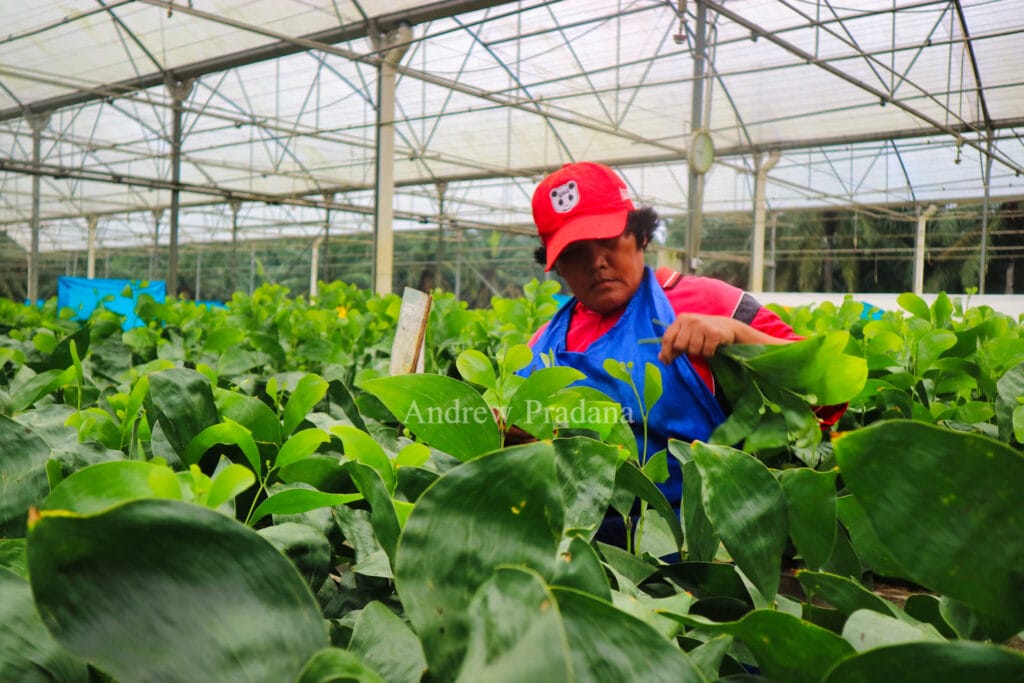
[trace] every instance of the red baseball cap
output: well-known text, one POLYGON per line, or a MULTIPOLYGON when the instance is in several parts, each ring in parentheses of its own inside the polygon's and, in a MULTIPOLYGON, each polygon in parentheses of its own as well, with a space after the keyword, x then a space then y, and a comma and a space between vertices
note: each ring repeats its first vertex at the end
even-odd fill
POLYGON ((625 228, 627 215, 634 207, 624 182, 610 167, 594 162, 569 163, 546 177, 537 187, 532 197, 532 212, 539 236, 546 248, 546 271, 551 269, 561 252, 572 242, 589 239, 607 239, 621 235, 625 228))

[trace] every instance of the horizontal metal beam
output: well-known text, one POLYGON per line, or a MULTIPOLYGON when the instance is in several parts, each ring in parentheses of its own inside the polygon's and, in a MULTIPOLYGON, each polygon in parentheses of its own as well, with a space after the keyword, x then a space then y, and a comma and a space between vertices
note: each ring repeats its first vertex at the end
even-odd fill
MULTIPOLYGON (((11 107, 0 110, 0 121, 11 120, 25 115, 27 111, 46 112, 164 85, 169 74, 179 81, 197 78, 205 75, 302 52, 308 49, 301 42, 332 44, 366 37, 370 29, 370 22, 360 21, 313 33, 291 41, 279 40, 260 46, 200 61, 163 71, 149 73, 94 88, 85 89, 25 104, 23 107, 11 107)), ((463 13, 505 4, 510 0, 441 0, 400 11, 380 15, 371 19, 378 30, 388 30, 403 22, 415 25, 463 13)))

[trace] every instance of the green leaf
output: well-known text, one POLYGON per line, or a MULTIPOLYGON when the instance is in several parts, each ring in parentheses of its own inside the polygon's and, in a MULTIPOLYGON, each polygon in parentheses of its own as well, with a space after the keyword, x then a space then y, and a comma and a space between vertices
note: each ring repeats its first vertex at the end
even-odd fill
POLYGON ((1010 650, 989 644, 973 642, 952 642, 948 643, 916 642, 873 649, 841 662, 825 679, 826 683, 863 683, 871 681, 897 680, 903 683, 963 683, 967 681, 983 681, 987 683, 1014 683, 1024 679, 1024 656, 1010 650))
POLYGON ((552 424, 545 409, 550 403, 553 395, 573 383, 585 377, 582 372, 567 366, 555 366, 534 371, 523 382, 510 399, 505 419, 507 424, 518 426, 537 438, 553 438, 552 424))
POLYGON ((906 572, 900 566, 887 547, 879 538, 867 515, 855 496, 847 495, 837 499, 837 515, 850 535, 850 543, 860 559, 877 574, 884 576, 905 576, 906 572))
POLYGON ((697 442, 693 444, 693 459, 701 473, 703 506, 710 522, 737 565, 750 579, 766 601, 772 601, 777 591, 781 564, 780 560, 788 537, 788 528, 785 497, 781 485, 761 462, 746 453, 722 446, 712 446, 697 442))
POLYGON ((327 648, 316 653, 308 662, 301 672, 295 683, 386 683, 382 677, 371 669, 352 651, 335 648, 327 648))
POLYGON ((998 639, 1008 637, 1024 627, 1024 593, 1018 589, 1024 582, 1024 536, 1020 534, 1024 518, 1018 495, 1024 487, 1024 459, 1018 451, 987 437, 956 432, 912 421, 889 421, 851 432, 835 442, 835 452, 846 484, 862 506, 878 536, 905 572, 906 577, 939 593, 964 601, 990 620, 988 631, 998 639))
POLYGON ((291 393, 285 406, 282 424, 282 434, 286 436, 292 433, 327 393, 328 385, 327 381, 315 374, 307 374, 300 379, 295 388, 291 393))
POLYGON ((41 510, 67 510, 81 515, 98 513, 128 501, 164 497, 169 493, 175 498, 181 498, 180 488, 175 481, 173 492, 163 488, 155 489, 153 485, 154 474, 160 472, 174 473, 165 465, 147 461, 113 461, 94 464, 75 472, 65 479, 54 489, 41 506, 41 510))
POLYGON ((577 589, 608 602, 612 601, 611 589, 608 578, 597 554, 593 547, 581 537, 575 536, 571 538, 564 538, 560 546, 551 585, 577 589))
MULTIPOLYGON (((149 390, 146 399, 149 414, 156 418, 175 453, 182 457, 193 438, 205 429, 220 422, 209 381, 206 377, 196 371, 185 368, 174 368, 148 374, 149 390)), ((258 463, 253 470, 259 472, 258 463)))
POLYGON ((216 472, 212 478, 211 485, 204 504, 208 507, 215 509, 224 503, 232 500, 256 483, 256 478, 253 472, 244 466, 232 463, 216 472))
POLYGON ((527 344, 518 344, 509 348, 500 359, 500 363, 502 371, 507 374, 512 374, 526 367, 533 360, 533 351, 527 344))
POLYGON ((879 647, 926 640, 945 641, 934 628, 929 625, 912 622, 908 619, 899 619, 868 608, 851 613, 844 626, 842 635, 859 652, 879 647))
POLYGON ((626 681, 697 683, 704 680, 696 667, 678 647, 642 621, 590 595, 572 589, 547 587, 536 573, 517 568, 500 569, 492 579, 481 587, 470 606, 472 635, 459 681, 565 681, 575 683, 626 681))
POLYGON ((952 331, 941 329, 932 329, 925 332, 918 342, 915 357, 915 367, 917 376, 922 376, 935 365, 942 353, 956 345, 957 341, 956 335, 952 331))
POLYGON ((798 571, 797 578, 808 597, 808 604, 815 598, 820 598, 847 617, 860 610, 871 610, 887 616, 902 616, 901 610, 850 578, 824 572, 798 571))
POLYGON ((481 396, 468 385, 448 377, 424 374, 410 374, 367 380, 362 385, 363 389, 383 402, 396 418, 421 440, 438 449, 465 461, 494 450, 500 446, 500 434, 491 410, 481 396))
POLYGON ((462 464, 438 479, 419 499, 407 521, 399 543, 394 566, 397 591, 413 627, 422 641, 432 676, 442 680, 453 678, 465 651, 472 627, 466 611, 472 596, 500 564, 514 564, 533 568, 544 576, 552 575, 563 524, 563 511, 552 445, 546 441, 501 450, 462 464))
POLYGON ((60 646, 46 628, 35 607, 29 582, 6 569, 0 568, 0 623, 4 624, 0 632, 0 680, 21 683, 50 683, 56 681, 67 683, 87 683, 90 679, 86 663, 72 656, 60 646))
POLYGON ((355 622, 348 648, 390 683, 420 683, 427 665, 420 641, 404 621, 381 603, 374 600, 364 607, 355 622))
POLYGON ((0 537, 14 538, 25 536, 27 514, 30 506, 39 504, 48 493, 47 464, 51 451, 50 447, 30 429, 4 415, 0 415, 0 491, 0 537))
POLYGON ((362 494, 343 494, 327 493, 305 489, 286 489, 270 496, 257 507, 248 521, 248 525, 254 525, 265 516, 275 514, 297 514, 324 507, 330 507, 338 505, 345 505, 363 498, 362 494))
POLYGON ((130 502, 94 516, 45 515, 36 522, 27 539, 32 588, 38 606, 55 638, 72 653, 95 664, 118 681, 135 680, 141 671, 153 679, 193 683, 200 680, 293 680, 313 653, 327 645, 326 631, 316 601, 289 561, 255 532, 212 510, 176 501, 144 500, 130 502))
POLYGON ((645 413, 649 413, 663 394, 662 377, 661 372, 657 365, 647 362, 645 365, 645 374, 643 396, 645 413))
POLYGON ((592 538, 603 520, 614 488, 618 458, 618 448, 584 437, 574 437, 553 440, 556 470, 565 508, 565 529, 592 530, 586 537, 592 538))
POLYGON ((259 475, 262 471, 259 450, 249 431, 239 424, 225 417, 225 422, 211 425, 195 435, 181 454, 182 460, 186 465, 198 464, 205 453, 215 445, 233 445, 239 447, 255 474, 259 475))
POLYGON ((377 540, 387 555, 389 562, 394 565, 396 548, 401 530, 401 525, 396 508, 386 484, 375 469, 358 462, 349 462, 343 466, 350 473, 360 492, 371 506, 371 521, 377 540))
POLYGON ((604 370, 612 377, 632 386, 633 386, 633 380, 627 368, 623 362, 612 358, 607 358, 603 363, 604 370))
POLYGON ((809 569, 819 569, 830 557, 835 540, 837 525, 836 481, 837 471, 820 472, 807 468, 793 468, 781 472, 779 477, 786 499, 790 537, 809 569))
MULTIPOLYGON (((838 635, 788 614, 772 610, 758 609, 733 622, 716 623, 699 616, 667 614, 682 623, 714 633, 727 633, 743 641, 753 654, 761 674, 772 680, 790 683, 819 683, 834 666, 854 653, 853 647, 838 635)), ((887 677, 873 680, 889 680, 887 677)))
MULTIPOLYGON (((849 333, 845 331, 835 331, 785 345, 764 347, 764 351, 755 357, 746 359, 745 363, 772 385, 785 388, 800 394, 810 402, 819 405, 832 405, 847 402, 859 393, 867 378, 867 368, 865 359, 845 353, 849 339, 849 333)), ((731 355, 741 353, 740 344, 733 347, 726 347, 723 352, 731 355)))
POLYGON ((661 490, 644 474, 632 463, 627 461, 621 464, 616 473, 616 488, 630 493, 636 497, 647 502, 667 523, 674 539, 677 550, 682 547, 684 540, 684 535, 678 514, 667 500, 661 490))
POLYGON ((259 534, 287 557, 295 566, 312 591, 316 591, 326 579, 331 569, 332 551, 329 541, 324 535, 309 525, 295 522, 282 522, 257 530, 259 534))
POLYGON ((910 292, 904 292, 897 297, 897 302, 899 306, 916 317, 926 321, 931 322, 931 312, 926 302, 919 296, 910 292))
POLYGON ((394 493, 396 482, 394 466, 382 447, 368 433, 347 425, 337 425, 331 428, 331 432, 339 436, 343 443, 345 456, 350 459, 368 466, 376 472, 383 482, 389 495, 394 493))
POLYGON ((279 450, 274 463, 275 467, 283 467, 308 457, 317 451, 320 445, 329 442, 331 438, 329 434, 323 430, 316 428, 310 428, 292 434, 279 450))
POLYGON ((53 393, 60 387, 71 382, 75 375, 74 368, 69 367, 65 369, 52 369, 39 373, 16 387, 12 386, 9 412, 13 415, 20 413, 36 403, 40 399, 53 393))
POLYGON ((460 353, 456 361, 457 368, 461 376, 466 381, 490 389, 495 389, 497 381, 495 371, 490 359, 481 352, 473 348, 460 353))
POLYGON ((280 420, 269 406, 258 398, 242 394, 236 391, 230 391, 217 388, 214 392, 217 407, 222 418, 226 418, 238 423, 248 430, 256 442, 272 443, 277 444, 282 440, 280 420))

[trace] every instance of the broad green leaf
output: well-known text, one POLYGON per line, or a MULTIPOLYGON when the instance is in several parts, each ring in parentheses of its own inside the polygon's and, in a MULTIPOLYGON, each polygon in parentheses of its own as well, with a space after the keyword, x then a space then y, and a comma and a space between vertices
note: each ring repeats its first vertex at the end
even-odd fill
MULTIPOLYGON (((681 548, 684 542, 684 535, 678 513, 667 500, 663 492, 631 462, 623 462, 619 467, 616 473, 616 488, 628 492, 634 496, 647 502, 653 511, 657 512, 669 526, 673 536, 677 551, 681 548)), ((629 511, 619 510, 624 513, 629 511)))
POLYGON ((16 539, 0 539, 0 569, 5 569, 25 579, 28 577, 25 549, 25 538, 18 538, 16 539))
POLYGON ((913 623, 908 619, 900 619, 869 609, 862 609, 852 613, 844 624, 842 635, 859 653, 874 648, 910 642, 925 641, 945 641, 931 625, 913 623))
POLYGON ((328 385, 327 381, 315 374, 307 374, 300 379, 295 388, 291 393, 285 406, 282 423, 282 435, 287 436, 292 434, 299 425, 327 393, 328 385))
POLYGON ((66 649, 96 665, 117 680, 135 680, 140 672, 161 681, 240 680, 293 681, 311 655, 328 644, 326 632, 316 601, 289 561, 255 532, 214 511, 178 501, 140 499, 92 516, 44 513, 28 534, 28 553, 32 587, 40 612, 47 615, 48 629, 66 649))
POLYGON ((231 463, 214 474, 205 502, 206 506, 215 509, 224 503, 234 499, 240 494, 256 483, 255 473, 239 464, 231 463))
POLYGON ((281 522, 258 530, 257 533, 285 555, 295 566, 312 591, 316 591, 326 579, 331 569, 332 551, 329 541, 324 535, 309 525, 295 522, 281 522))
POLYGON ((618 448, 584 437, 561 438, 553 441, 556 470, 565 508, 564 529, 593 530, 585 537, 592 538, 605 516, 614 487, 618 460, 618 448))
MULTIPOLYGON (((691 460, 682 465, 683 491, 681 514, 685 532, 686 546, 686 557, 691 560, 702 561, 709 561, 713 560, 720 545, 720 540, 705 511, 703 500, 701 475, 696 463, 691 460)), ((669 450, 675 453, 673 443, 669 442, 669 450)))
POLYGON ((1024 555, 1024 538, 1019 531, 1024 523, 1024 511, 1019 504, 1019 493, 1024 487, 1024 458, 1014 449, 987 437, 956 432, 916 422, 891 420, 851 432, 835 442, 835 452, 847 487, 855 495, 880 539, 912 581, 968 604, 989 620, 986 630, 998 639, 1010 636, 1024 626, 1024 592, 1020 591, 1024 575, 1020 560, 1024 555))
POLYGON ((680 563, 665 565, 658 568, 658 574, 667 578, 684 590, 699 598, 714 597, 727 597, 749 605, 751 604, 751 597, 748 589, 733 565, 719 562, 684 561, 680 563))
POLYGON ((81 515, 94 514, 131 500, 158 498, 169 494, 178 499, 182 496, 176 481, 172 492, 163 487, 154 488, 153 479, 155 473, 165 471, 173 476, 173 472, 165 465, 147 461, 114 461, 91 465, 72 474, 61 482, 50 494, 41 506, 42 510, 67 510, 81 515))
POLYGON ((423 643, 432 676, 444 681, 453 677, 466 650, 471 628, 466 610, 472 596, 500 564, 514 564, 532 568, 545 577, 552 575, 563 524, 563 510, 552 445, 546 441, 501 450, 465 463, 445 473, 420 497, 407 521, 399 543, 394 564, 396 589, 411 623, 423 643))
POLYGON ((338 505, 344 505, 364 498, 361 494, 339 494, 303 489, 286 489, 270 496, 258 506, 247 523, 252 526, 267 515, 280 514, 297 514, 324 507, 332 507, 338 505))
POLYGON ((603 363, 604 370, 612 377, 629 385, 633 386, 633 381, 628 369, 623 362, 612 358, 607 358, 603 363))
POLYGON ((428 447, 423 444, 415 442, 411 442, 402 447, 395 456, 394 463, 395 468, 402 467, 420 467, 428 461, 430 456, 430 451, 428 447))
MULTIPOLYGON (((176 454, 184 458, 184 454, 190 442, 207 427, 220 423, 209 380, 197 371, 184 368, 172 368, 148 374, 149 390, 146 399, 149 414, 159 422, 168 441, 176 454)), ((253 471, 260 471, 257 463, 253 471)))
POLYGON ((370 668, 354 653, 350 651, 332 647, 317 652, 307 663, 294 683, 385 683, 385 679, 370 668))
POLYGON ((380 602, 373 601, 363 608, 355 622, 348 650, 356 654, 390 683, 419 683, 426 668, 426 662, 420 641, 404 621, 380 602))
POLYGON ((558 554, 554 573, 550 582, 552 586, 558 586, 576 589, 608 602, 612 601, 611 587, 599 557, 593 547, 580 536, 563 538, 558 554))
POLYGON ((648 457, 648 459, 643 464, 641 469, 646 476, 653 482, 657 484, 663 483, 668 479, 669 475, 667 460, 667 451, 663 449, 648 457))
POLYGON ((887 547, 879 538, 867 515, 855 496, 849 495, 837 498, 837 511, 838 517, 850 535, 850 543, 861 561, 879 575, 896 577, 905 575, 905 571, 900 566, 887 547))
POLYGON ((507 424, 518 426, 537 438, 552 438, 553 434, 551 421, 546 410, 554 394, 576 381, 585 378, 584 374, 573 368, 566 366, 555 366, 534 371, 523 382, 510 399, 505 419, 507 424))
POLYGON ((215 445, 230 445, 237 446, 242 452, 254 473, 258 475, 263 471, 258 447, 247 429, 226 417, 224 422, 208 426, 192 438, 181 455, 184 463, 188 465, 198 464, 205 453, 215 445))
MULTIPOLYGON (((745 363, 765 380, 775 386, 783 387, 802 395, 816 405, 833 405, 848 401, 859 393, 867 378, 867 367, 864 359, 845 353, 850 333, 843 331, 835 331, 785 345, 765 347, 764 351, 755 357, 746 359, 745 363)), ((730 355, 742 352, 738 347, 727 347, 722 351, 730 355)))
POLYGON ((963 683, 969 681, 992 683, 1016 683, 1024 678, 1024 655, 995 645, 975 642, 916 642, 877 648, 847 659, 839 664, 825 679, 825 683, 864 683, 876 681, 899 681, 903 683, 963 683))
POLYGON ((661 372, 657 365, 647 362, 645 368, 643 396, 645 412, 649 413, 660 398, 663 392, 662 377, 661 372))
POLYGON ((383 402, 399 421, 424 442, 461 460, 469 460, 498 448, 500 444, 499 431, 491 410, 481 396, 467 384, 445 376, 422 374, 409 374, 369 380, 362 383, 363 389, 383 402))
POLYGON ((217 407, 222 418, 229 419, 243 426, 249 431, 256 442, 275 443, 280 443, 282 439, 280 420, 268 405, 256 397, 248 396, 236 391, 230 391, 217 388, 214 392, 217 407))
POLYGON ((456 361, 456 365, 462 378, 466 381, 492 390, 496 387, 497 379, 491 360, 480 351, 472 349, 461 352, 456 361))
POLYGON ((797 578, 807 595, 809 604, 814 598, 820 598, 844 615, 848 617, 858 610, 871 610, 887 616, 902 616, 902 612, 895 606, 869 590, 858 582, 850 578, 824 572, 798 571, 797 578))
POLYGON ((350 473, 361 494, 371 506, 371 521, 377 540, 386 553, 393 567, 395 560, 395 552, 401 530, 401 526, 390 491, 377 470, 359 462, 349 462, 343 466, 350 473))
POLYGON ((393 464, 383 449, 369 434, 354 427, 343 425, 338 425, 331 428, 331 432, 335 434, 342 440, 345 455, 350 459, 368 466, 375 470, 384 483, 388 494, 394 494, 396 482, 393 464))
POLYGON ((836 481, 837 471, 820 472, 807 468, 793 468, 781 472, 779 477, 786 499, 790 537, 809 569, 818 569, 828 560, 834 544, 837 526, 836 481))
POLYGON ((771 680, 789 683, 819 683, 834 666, 854 653, 853 647, 841 637, 827 630, 788 614, 772 610, 758 609, 733 622, 716 623, 702 617, 691 615, 667 615, 688 625, 713 633, 727 633, 744 642, 753 654, 760 672, 771 680))
POLYGON ((30 585, 26 579, 0 567, 0 623, 4 624, 0 632, 0 680, 15 683, 51 683, 55 681, 66 683, 88 683, 90 678, 86 663, 74 657, 60 646, 46 628, 34 604, 30 585))
POLYGON ((998 423, 1000 439, 1009 443, 1011 435, 1020 443, 1024 445, 1024 413, 1021 409, 1020 397, 1024 397, 1024 364, 1019 364, 1006 372, 997 382, 997 396, 995 402, 995 409, 998 423))
POLYGON ((922 376, 935 365, 942 353, 956 345, 957 339, 955 334, 949 330, 939 329, 932 329, 925 332, 918 342, 915 357, 915 367, 917 376, 922 376))
POLYGON ((509 348, 501 357, 500 361, 501 367, 504 373, 509 374, 515 373, 529 365, 533 358, 533 353, 530 347, 525 344, 518 344, 509 348))
POLYGON ((897 297, 897 302, 899 306, 916 317, 926 321, 931 322, 931 312, 926 302, 919 296, 910 292, 904 292, 897 297))
POLYGON ((532 572, 517 568, 500 569, 492 579, 480 588, 470 607, 473 629, 466 660, 458 680, 467 682, 481 680, 497 681, 554 680, 576 683, 634 681, 686 683, 704 681, 698 669, 678 647, 640 620, 586 593, 564 588, 546 587, 541 577, 532 572))
POLYGON ((12 386, 9 412, 13 415, 20 413, 36 403, 40 399, 53 393, 61 386, 69 383, 74 379, 75 373, 74 368, 68 367, 64 369, 53 369, 44 371, 32 377, 23 383, 16 386, 12 386))
POLYGON ((330 441, 330 435, 322 429, 310 428, 292 434, 281 447, 274 462, 274 467, 283 467, 312 455, 322 444, 330 441))
POLYGON ((778 481, 762 463, 750 455, 727 447, 707 445, 699 442, 693 444, 693 458, 701 474, 702 502, 707 516, 718 535, 740 569, 748 576, 766 601, 773 600, 778 588, 781 556, 788 537, 785 495, 778 481))
POLYGON ((0 415, 0 481, 0 537, 11 538, 25 536, 27 515, 30 506, 40 504, 48 493, 47 464, 51 451, 47 443, 30 429, 4 415, 0 415))

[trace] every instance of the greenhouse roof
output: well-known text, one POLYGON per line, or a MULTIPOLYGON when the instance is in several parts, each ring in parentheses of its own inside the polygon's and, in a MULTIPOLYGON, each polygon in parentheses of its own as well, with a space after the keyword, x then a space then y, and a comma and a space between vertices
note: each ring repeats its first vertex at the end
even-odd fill
POLYGON ((84 249, 90 223, 101 246, 165 243, 173 188, 180 190, 180 242, 231 240, 233 228, 251 238, 373 228, 379 62, 396 57, 394 195, 395 229, 444 220, 447 225, 530 231, 529 197, 540 175, 570 160, 598 160, 619 168, 639 200, 667 214, 685 213, 689 201, 687 154, 692 129, 708 129, 718 152, 702 192, 705 212, 751 211, 756 167, 767 168, 766 200, 770 210, 835 206, 891 207, 980 201, 985 195, 986 160, 991 159, 990 193, 993 200, 1024 197, 1024 0, 862 0, 849 6, 828 0, 565 0, 557 2, 362 0, 48 0, 0 6, 0 228, 27 248, 32 239, 33 186, 38 179, 39 249, 84 249), (181 105, 181 166, 177 182, 172 157, 175 102, 181 105))

